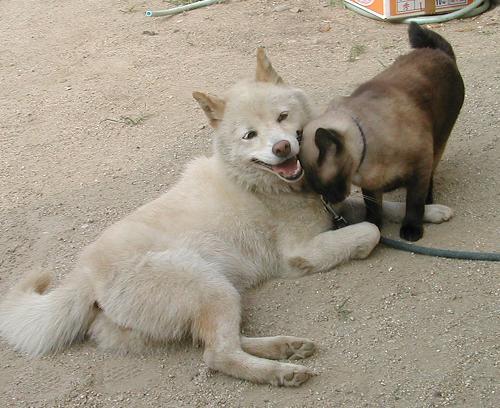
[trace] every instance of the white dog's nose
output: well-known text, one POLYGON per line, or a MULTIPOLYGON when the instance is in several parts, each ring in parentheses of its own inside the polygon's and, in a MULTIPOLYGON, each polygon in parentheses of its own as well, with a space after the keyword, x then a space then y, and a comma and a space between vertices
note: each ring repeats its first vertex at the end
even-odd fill
POLYGON ((272 150, 273 153, 277 156, 281 158, 288 157, 291 151, 291 146, 289 141, 285 140, 281 140, 273 145, 272 150))

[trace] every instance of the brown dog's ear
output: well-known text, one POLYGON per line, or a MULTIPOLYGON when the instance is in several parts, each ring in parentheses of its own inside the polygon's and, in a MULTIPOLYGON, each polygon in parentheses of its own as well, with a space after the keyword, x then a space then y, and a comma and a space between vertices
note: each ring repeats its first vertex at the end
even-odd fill
POLYGON ((327 153, 330 152, 336 155, 342 151, 343 147, 343 143, 341 135, 332 129, 317 128, 315 135, 315 142, 318 148, 319 152, 318 161, 318 165, 321 165, 325 159, 327 153))
POLYGON ((276 84, 280 84, 284 83, 283 79, 280 77, 274 69, 271 63, 267 57, 264 48, 260 47, 257 50, 257 59, 256 74, 255 78, 257 82, 268 82, 276 84))
POLYGON ((213 128, 217 128, 222 120, 223 118, 225 107, 225 101, 217 97, 194 91, 192 95, 198 103, 205 113, 205 114, 209 120, 210 124, 213 128))

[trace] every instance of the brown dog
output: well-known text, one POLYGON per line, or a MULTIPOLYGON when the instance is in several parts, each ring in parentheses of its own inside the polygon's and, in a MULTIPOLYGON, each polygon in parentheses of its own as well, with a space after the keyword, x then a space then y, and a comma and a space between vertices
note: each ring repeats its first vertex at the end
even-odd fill
POLYGON ((324 114, 311 122, 304 129, 300 158, 311 186, 327 200, 333 203, 342 201, 350 192, 351 182, 362 188, 367 210, 367 220, 381 226, 382 217, 381 206, 383 193, 401 187, 406 187, 406 214, 400 232, 401 237, 412 242, 422 238, 424 205, 433 201, 432 194, 433 176, 462 105, 464 97, 464 85, 455 61, 455 56, 450 44, 436 33, 412 23, 409 28, 409 41, 414 50, 408 54, 398 58, 394 64, 371 80, 361 85, 349 96, 333 101, 324 114))

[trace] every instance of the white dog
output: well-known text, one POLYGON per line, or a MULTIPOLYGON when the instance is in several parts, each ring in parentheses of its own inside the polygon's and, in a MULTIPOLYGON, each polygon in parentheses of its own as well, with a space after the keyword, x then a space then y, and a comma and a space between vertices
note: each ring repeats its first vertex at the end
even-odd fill
MULTIPOLYGON (((197 92, 193 94, 216 131, 213 157, 192 160, 179 181, 165 194, 113 225, 83 251, 75 268, 57 288, 44 293, 50 281, 50 274, 30 275, 8 293, 0 306, 0 334, 17 349, 35 356, 55 352, 88 335, 103 347, 121 350, 141 351, 146 347, 190 336, 204 345, 204 359, 209 367, 230 375, 255 382, 289 386, 298 386, 313 374, 306 367, 272 360, 305 358, 314 352, 314 344, 306 339, 284 336, 257 338, 243 337, 240 333, 240 294, 246 289, 269 279, 280 277, 296 277, 331 269, 344 260, 366 258, 379 241, 379 230, 367 222, 331 231, 331 221, 318 196, 303 190, 302 169, 297 159, 299 148, 297 136, 311 116, 311 109, 303 92, 284 84, 261 49, 258 53, 256 80, 238 84, 222 99, 197 92)), ((387 209, 394 217, 401 217, 405 208, 394 203, 387 209)), ((437 207, 427 207, 427 216, 442 218, 437 207)))

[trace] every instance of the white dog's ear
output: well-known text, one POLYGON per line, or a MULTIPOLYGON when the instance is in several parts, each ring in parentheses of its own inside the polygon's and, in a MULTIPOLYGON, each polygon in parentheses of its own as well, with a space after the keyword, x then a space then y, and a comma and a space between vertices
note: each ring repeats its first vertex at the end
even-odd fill
POLYGON ((260 47, 257 50, 257 60, 256 75, 255 79, 259 82, 270 82, 276 84, 280 84, 284 83, 283 79, 280 77, 274 69, 271 63, 267 57, 264 48, 260 47))
POLYGON ((205 113, 205 114, 209 120, 210 124, 213 128, 217 128, 222 120, 223 118, 225 107, 225 101, 217 97, 194 91, 192 95, 198 103, 205 113))

